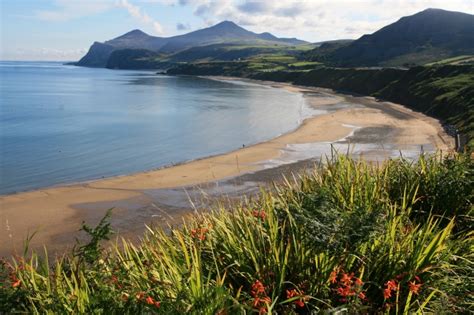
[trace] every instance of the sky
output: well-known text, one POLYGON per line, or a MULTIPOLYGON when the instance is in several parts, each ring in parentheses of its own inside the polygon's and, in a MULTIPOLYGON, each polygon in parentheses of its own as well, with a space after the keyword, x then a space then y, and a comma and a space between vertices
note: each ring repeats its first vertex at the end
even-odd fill
POLYGON ((312 42, 336 39, 355 39, 365 34, 371 33, 386 25, 397 21, 400 17, 414 14, 427 8, 437 8, 474 14, 474 0, 281 0, 110 0, 0 0, 0 60, 51 60, 72 61, 80 59, 94 41, 104 42, 134 29, 140 29, 151 35, 166 37, 182 34, 212 25, 225 20, 230 20, 255 33, 268 32, 280 37, 295 37, 312 42))

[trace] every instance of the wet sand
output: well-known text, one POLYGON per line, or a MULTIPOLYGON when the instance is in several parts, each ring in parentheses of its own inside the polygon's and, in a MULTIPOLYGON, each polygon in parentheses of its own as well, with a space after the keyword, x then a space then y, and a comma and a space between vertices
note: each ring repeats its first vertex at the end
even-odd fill
POLYGON ((31 243, 31 248, 38 249, 45 243, 52 252, 59 252, 74 244, 75 238, 82 236, 78 231, 83 221, 89 224, 96 224, 108 209, 113 207, 112 227, 122 236, 134 238, 141 235, 146 224, 179 224, 183 217, 193 212, 191 200, 201 203, 196 208, 206 207, 209 200, 223 196, 234 198, 256 192, 261 185, 281 179, 282 173, 288 175, 308 167, 322 155, 329 154, 331 143, 342 150, 350 145, 353 154, 376 160, 380 160, 396 155, 399 150, 405 150, 409 154, 418 154, 421 146, 430 152, 438 149, 446 151, 453 147, 452 139, 446 135, 438 121, 393 103, 379 102, 372 98, 338 94, 325 89, 301 87, 271 82, 257 82, 303 94, 309 105, 327 113, 307 119, 295 130, 271 140, 224 154, 162 169, 65 186, 55 187, 10 195, 0 196, 0 256, 22 251, 23 241, 28 233, 37 232, 31 243))

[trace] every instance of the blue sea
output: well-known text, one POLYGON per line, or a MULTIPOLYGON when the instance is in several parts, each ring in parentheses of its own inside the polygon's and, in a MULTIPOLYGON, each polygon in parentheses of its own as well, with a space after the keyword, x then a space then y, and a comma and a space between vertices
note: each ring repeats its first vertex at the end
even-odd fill
POLYGON ((267 140, 296 128, 309 111, 302 95, 271 87, 241 82, 226 82, 194 77, 177 77, 161 75, 145 71, 128 71, 75 67, 56 62, 12 62, 2 61, 0 65, 0 194, 4 194, 143 171, 226 152, 248 145, 267 140))

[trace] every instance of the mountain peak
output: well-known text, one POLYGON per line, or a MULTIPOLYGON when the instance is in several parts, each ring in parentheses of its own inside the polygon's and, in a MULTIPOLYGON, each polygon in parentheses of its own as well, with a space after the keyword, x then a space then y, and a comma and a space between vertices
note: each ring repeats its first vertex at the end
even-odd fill
POLYGON ((135 29, 131 31, 124 34, 117 38, 132 37, 142 37, 149 36, 148 34, 139 29, 135 29))
POLYGON ((214 29, 229 30, 244 30, 244 29, 235 23, 231 21, 226 20, 224 21, 223 21, 210 27, 210 29, 214 29))
POLYGON ((238 27, 240 28, 237 24, 232 21, 226 20, 223 21, 214 25, 215 26, 221 26, 234 27, 238 27))

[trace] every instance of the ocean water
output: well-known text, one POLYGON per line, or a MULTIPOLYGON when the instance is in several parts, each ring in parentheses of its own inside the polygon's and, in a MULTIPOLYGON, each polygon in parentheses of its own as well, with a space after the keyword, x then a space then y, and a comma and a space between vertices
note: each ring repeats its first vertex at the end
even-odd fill
POLYGON ((0 63, 0 195, 51 186, 143 171, 217 154, 267 140, 296 128, 310 111, 305 104, 303 96, 281 89, 240 82, 225 82, 193 77, 170 77, 144 71, 128 71, 74 67, 52 62, 4 62, 0 63))

